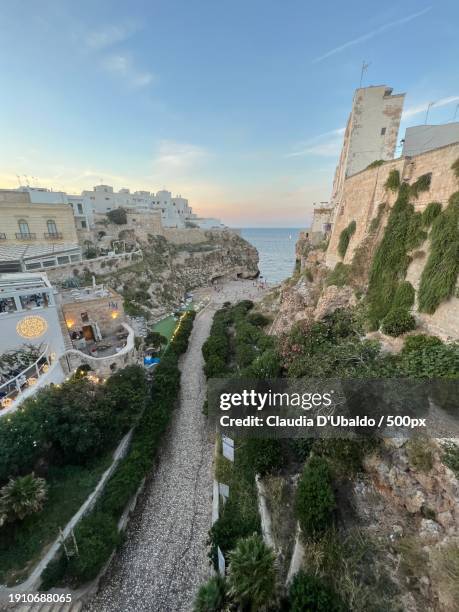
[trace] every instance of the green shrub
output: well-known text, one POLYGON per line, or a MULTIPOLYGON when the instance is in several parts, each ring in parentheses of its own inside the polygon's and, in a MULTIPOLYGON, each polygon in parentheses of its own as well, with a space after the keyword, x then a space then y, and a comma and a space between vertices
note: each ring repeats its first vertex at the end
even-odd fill
POLYGON ((444 464, 452 470, 455 474, 458 479, 459 477, 459 448, 456 444, 449 442, 443 443, 443 453, 442 460, 444 464))
POLYGON ((410 438, 406 444, 406 449, 408 458, 411 465, 416 469, 423 472, 427 472, 431 470, 433 466, 434 458, 433 448, 431 440, 426 436, 418 436, 410 438))
POLYGON ((399 188, 401 183, 400 180, 400 174, 398 170, 396 169, 392 169, 389 173, 389 174, 384 186, 385 188, 394 192, 396 192, 399 188))
POLYGON ((430 172, 420 176, 410 187, 410 193, 413 197, 417 199, 420 193, 426 191, 430 190, 431 180, 432 176, 430 172))
POLYGON ((336 466, 338 473, 343 473, 347 476, 363 471, 363 466, 362 461, 364 456, 374 445, 371 440, 356 440, 341 438, 324 438, 314 441, 313 448, 314 454, 325 457, 332 463, 334 471, 336 466))
POLYGON ((406 281, 402 281, 398 286, 395 293, 392 308, 396 309, 400 308, 409 309, 414 305, 415 299, 415 291, 413 287, 410 282, 406 281))
POLYGON ((92 513, 81 520, 75 531, 75 539, 77 543, 78 553, 73 555, 68 564, 67 571, 69 576, 79 582, 86 582, 95 578, 109 558, 119 541, 119 537, 117 524, 115 520, 107 514, 97 513, 92 513))
POLYGON ((280 440, 274 439, 253 438, 247 440, 246 447, 246 451, 248 459, 252 465, 255 472, 261 476, 274 471, 280 468, 282 464, 282 453, 280 440))
POLYGON ((395 337, 412 330, 416 328, 416 319, 410 314, 406 308, 402 308, 394 308, 386 315, 382 321, 381 330, 386 334, 395 337))
POLYGON ((430 202, 422 213, 422 219, 424 227, 430 227, 437 216, 441 213, 442 207, 441 203, 437 202, 430 202))
POLYGON ((331 477, 329 468, 327 462, 322 458, 313 456, 307 463, 304 468, 298 487, 296 495, 295 506, 296 513, 299 523, 304 535, 313 538, 322 535, 332 522, 335 505, 335 498, 331 483, 331 477))
POLYGON ((301 571, 293 577, 289 592, 290 612, 345 612, 345 607, 337 594, 320 579, 316 576, 308 575, 301 571))
POLYGON ((351 266, 343 263, 342 262, 338 262, 333 270, 329 272, 327 276, 326 281, 327 286, 334 285, 340 287, 349 284, 351 277, 351 266))
POLYGON ((226 587, 225 580, 220 576, 218 575, 213 577, 206 583, 200 587, 196 596, 193 609, 193 612, 218 612, 222 610, 225 602, 226 592, 226 587))
POLYGON ((41 575, 41 582, 39 590, 42 591, 47 591, 54 586, 59 585, 64 578, 67 570, 68 562, 67 558, 62 551, 51 561, 50 561, 44 570, 41 575))
POLYGON ((449 200, 448 206, 434 219, 430 235, 431 245, 429 257, 422 272, 418 295, 419 311, 433 314, 441 302, 448 299, 454 294, 459 270, 459 192, 455 192, 449 200))
POLYGON ((369 227, 369 233, 373 235, 379 227, 381 222, 382 217, 386 211, 387 205, 387 204, 383 202, 378 205, 377 215, 376 213, 376 215, 372 220, 369 227))
POLYGON ((229 593, 233 600, 240 605, 242 609, 247 609, 255 612, 266 608, 276 601, 276 582, 275 555, 273 551, 265 545, 261 536, 255 534, 247 538, 240 540, 235 548, 230 554, 230 561, 228 571, 228 579, 229 593))
POLYGON ((338 246, 338 252, 342 259, 344 257, 348 248, 350 240, 356 229, 356 223, 353 219, 345 229, 343 229, 340 235, 338 246))
MULTIPOLYGON (((459 345, 438 343, 431 341, 425 341, 424 346, 418 345, 418 349, 409 350, 402 350, 397 363, 397 369, 400 376, 418 378, 449 378, 453 379, 459 377, 459 345)), ((410 335, 405 341, 410 348, 410 335)))
POLYGON ((41 511, 47 495, 47 489, 46 482, 43 478, 35 477, 34 472, 25 476, 14 479, 11 478, 0 490, 0 528, 7 521, 23 520, 29 515, 36 513, 41 511))
POLYGON ((270 319, 261 313, 257 312, 253 312, 255 313, 249 313, 246 318, 246 319, 250 324, 261 327, 264 327, 270 323, 270 319))
POLYGON ((440 338, 432 336, 421 334, 407 336, 402 350, 402 353, 418 352, 428 348, 436 346, 440 346, 443 344, 440 338))
POLYGON ((127 224, 127 214, 125 208, 117 208, 107 212, 107 217, 111 223, 119 225, 123 225, 127 224))
POLYGON ((376 168, 384 164, 385 160, 379 159, 380 160, 375 160, 369 164, 366 168, 367 169, 371 169, 376 168))

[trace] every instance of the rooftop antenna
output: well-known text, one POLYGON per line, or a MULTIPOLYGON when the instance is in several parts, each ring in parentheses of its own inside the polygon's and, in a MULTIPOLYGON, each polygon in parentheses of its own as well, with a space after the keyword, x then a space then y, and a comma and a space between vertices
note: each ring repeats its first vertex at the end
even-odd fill
POLYGON ((425 125, 427 124, 428 117, 431 107, 435 105, 436 102, 434 101, 430 102, 429 103, 426 110, 425 125))
POLYGON ((361 73, 360 78, 359 88, 363 87, 362 86, 363 79, 364 75, 368 68, 371 64, 371 62, 366 63, 365 60, 362 63, 361 73))

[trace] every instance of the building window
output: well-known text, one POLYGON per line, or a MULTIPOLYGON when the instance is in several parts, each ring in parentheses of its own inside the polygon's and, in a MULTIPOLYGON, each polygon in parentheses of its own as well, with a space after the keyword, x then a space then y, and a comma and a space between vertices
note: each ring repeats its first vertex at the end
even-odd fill
POLYGON ((18 221, 19 231, 20 229, 20 234, 24 236, 28 236, 30 233, 28 222, 25 220, 22 219, 18 221))
POLYGON ((82 220, 84 221, 81 221, 81 226, 84 230, 85 229, 87 228, 87 224, 86 221, 82 220))
POLYGON ((386 131, 386 127, 382 127, 384 128, 381 128, 381 135, 385 135, 386 131))
POLYGON ((47 222, 47 226, 48 234, 52 235, 56 235, 58 233, 56 224, 54 220, 48 220, 47 222))
POLYGON ((83 209, 82 204, 78 203, 77 206, 78 212, 79 214, 83 214, 83 209))

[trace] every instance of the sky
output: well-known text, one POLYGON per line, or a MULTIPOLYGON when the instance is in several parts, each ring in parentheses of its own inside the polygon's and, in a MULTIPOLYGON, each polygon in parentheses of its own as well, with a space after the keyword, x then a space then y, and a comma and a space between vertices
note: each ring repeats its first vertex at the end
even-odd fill
POLYGON ((381 4, 361 0, 309 2, 303 0, 94 0, 0 0, 0 187, 13 188, 23 183, 76 193, 102 182, 120 188, 155 191, 164 188, 188 198, 196 213, 219 217, 229 225, 240 227, 307 227, 314 202, 327 201, 355 88, 359 86, 362 61, 369 63, 363 85, 390 85, 396 93, 407 92, 400 138, 406 127, 424 123, 427 104, 436 102, 429 113, 429 124, 459 119, 459 2, 453 0, 389 0, 381 4))

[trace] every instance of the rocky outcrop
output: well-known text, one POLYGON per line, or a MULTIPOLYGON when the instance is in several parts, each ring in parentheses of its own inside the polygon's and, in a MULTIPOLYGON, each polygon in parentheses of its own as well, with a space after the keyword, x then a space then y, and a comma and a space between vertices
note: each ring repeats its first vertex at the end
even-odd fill
POLYGON ((323 289, 314 312, 314 316, 315 320, 320 320, 338 310, 336 309, 353 307, 358 303, 353 289, 347 286, 339 287, 332 285, 323 289))
POLYGON ((155 318, 169 312, 179 305, 185 293, 194 289, 227 279, 244 278, 254 278, 259 275, 258 264, 258 251, 238 235, 228 230, 226 231, 208 231, 204 233, 204 241, 178 244, 168 241, 165 237, 150 235, 147 242, 138 241, 143 253, 143 260, 121 270, 110 272, 99 279, 109 284, 123 295, 135 308, 139 308, 155 318))

